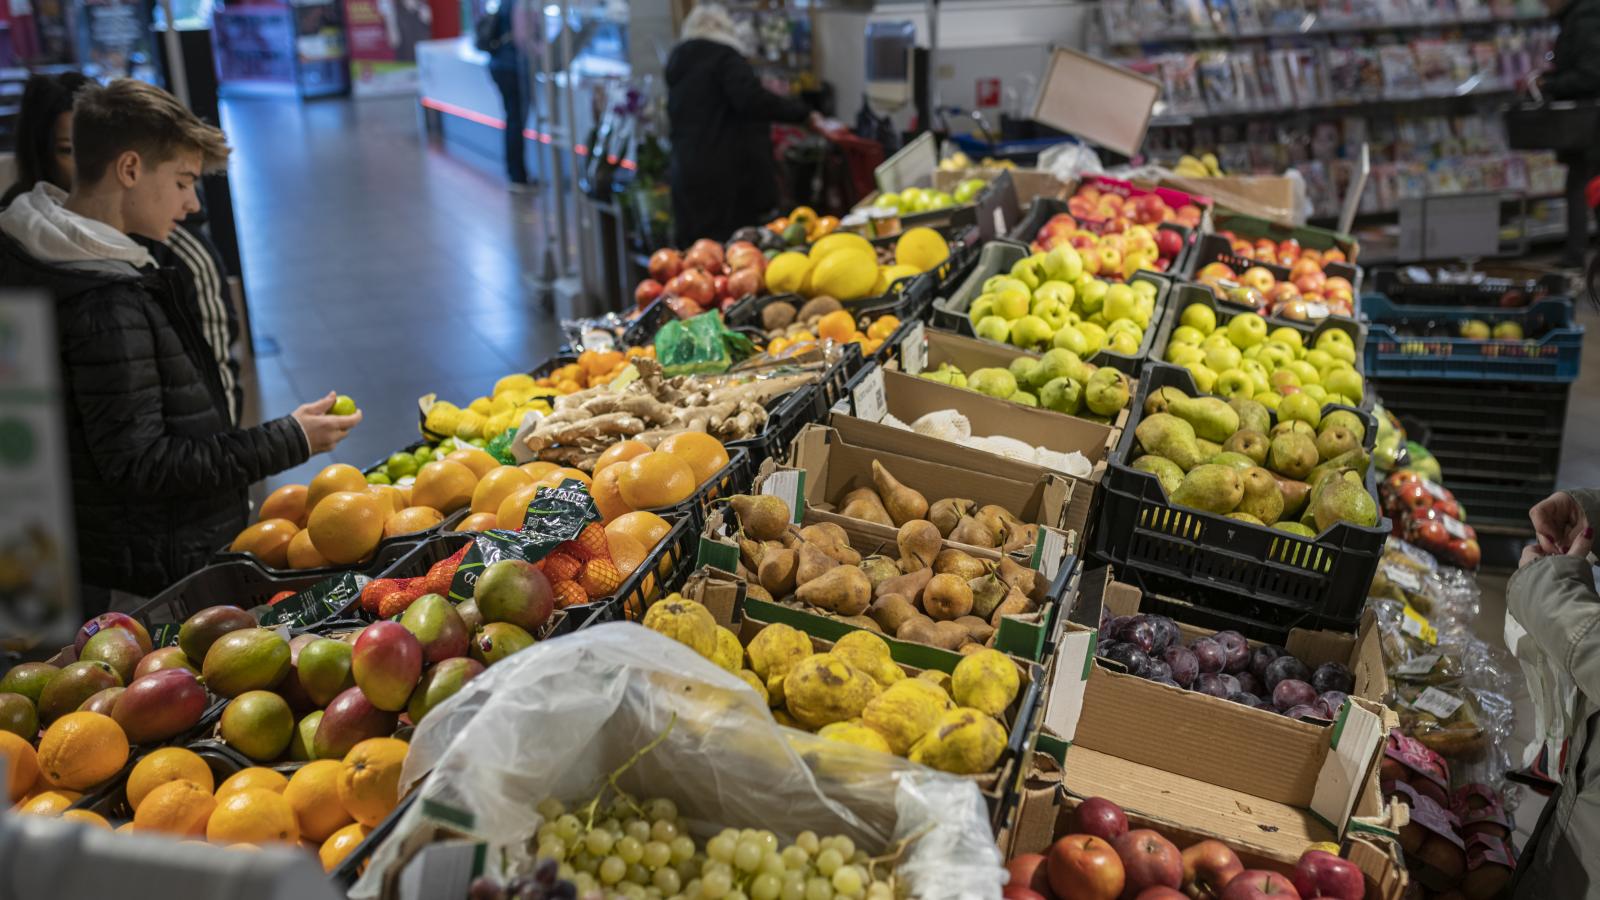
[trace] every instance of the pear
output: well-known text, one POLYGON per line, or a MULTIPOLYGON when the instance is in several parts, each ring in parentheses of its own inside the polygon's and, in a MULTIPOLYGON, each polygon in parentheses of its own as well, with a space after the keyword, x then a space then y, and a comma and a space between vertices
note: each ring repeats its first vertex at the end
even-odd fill
POLYGON ((1278 474, 1294 479, 1304 479, 1318 463, 1317 451, 1312 437, 1302 431, 1286 430, 1272 438, 1269 448, 1268 467, 1278 474))
POLYGON ((895 634, 903 623, 920 614, 915 606, 903 595, 892 593, 876 598, 869 607, 868 614, 886 634, 895 634))
POLYGON ((1183 480, 1184 472, 1176 463, 1164 457, 1147 454, 1134 459, 1132 466, 1135 470, 1147 472, 1155 475, 1168 495, 1172 494, 1183 480))
POLYGON ((795 551, 786 548, 778 549, 769 548, 762 555, 758 570, 757 579, 765 590, 775 597, 784 596, 793 592, 796 586, 798 555, 795 551))
POLYGON ((1240 428, 1239 414, 1223 399, 1211 396, 1192 398, 1181 395, 1168 401, 1167 412, 1191 423, 1198 438, 1221 443, 1240 428))
POLYGON ((800 546, 798 553, 798 563, 795 576, 796 585, 802 586, 838 566, 839 562, 814 543, 807 543, 800 546))
POLYGON ((1146 398, 1143 410, 1146 416, 1169 412, 1169 405, 1175 400, 1189 399, 1179 388, 1169 387, 1160 388, 1150 393, 1146 398))
POLYGON ((1274 474, 1283 500, 1283 508, 1281 516, 1286 518, 1299 516, 1305 507, 1310 490, 1310 485, 1305 482, 1287 478, 1274 474))
POLYGON ((939 550, 932 567, 936 574, 953 574, 966 582, 987 573, 988 565, 964 552, 953 548, 939 550))
POLYGON ((738 517, 741 529, 746 536, 758 541, 773 540, 781 536, 790 521, 789 508, 780 498, 770 495, 738 495, 730 498, 729 503, 738 517))
POLYGON ((1245 522, 1249 524, 1261 526, 1266 524, 1255 516, 1247 513, 1236 511, 1227 515, 1226 518, 1232 519, 1245 522))
POLYGON ((1317 435, 1315 443, 1319 456, 1322 460, 1330 460, 1350 451, 1362 449, 1354 433, 1342 425, 1336 424, 1330 427, 1324 426, 1317 435))
POLYGON ((1026 596, 1032 596, 1037 578, 1037 572, 1016 562, 1008 557, 1003 557, 996 570, 1000 578, 1010 586, 1019 590, 1026 596))
POLYGON ((1244 398, 1235 398, 1228 401, 1230 406, 1239 415, 1240 429, 1252 431, 1265 435, 1271 428, 1271 416, 1265 405, 1252 399, 1244 398))
POLYGON ((959 498, 946 498, 934 502, 930 507, 927 518, 934 523, 943 537, 948 537, 961 518, 971 513, 975 505, 973 501, 959 498))
POLYGON ((1258 465, 1253 459, 1240 453, 1229 451, 1224 451, 1210 458, 1207 462, 1213 464, 1226 465, 1241 471, 1258 465))
POLYGON ((1255 465, 1262 466, 1266 464, 1270 443, 1264 432, 1242 428, 1228 437, 1223 444, 1224 451, 1239 453, 1251 459, 1255 465))
POLYGON ((1196 445, 1201 455, 1202 461, 1208 460, 1213 457, 1222 452, 1221 444, 1202 438, 1196 437, 1196 445))
POLYGON ((1322 418, 1319 428, 1323 431, 1336 426, 1345 428, 1353 434, 1358 446, 1365 440, 1366 427, 1361 417, 1354 412, 1346 409, 1340 409, 1329 413, 1322 418))
POLYGON ((1370 527, 1377 524, 1378 516, 1376 502, 1363 485, 1345 478, 1339 478, 1328 483, 1320 492, 1312 512, 1316 527, 1319 533, 1337 522, 1349 522, 1356 525, 1370 527))
POLYGON ((1018 589, 1013 586, 992 613, 989 619, 991 626, 997 629, 1001 627, 1000 623, 1004 617, 1025 614, 1033 609, 1033 603, 1018 589))
POLYGON ((1267 469, 1256 466, 1245 470, 1239 475, 1244 492, 1235 512, 1251 515, 1265 525, 1275 523, 1284 513, 1284 499, 1276 478, 1267 469))
POLYGON ((840 515, 892 527, 894 523, 878 495, 872 488, 862 487, 851 491, 844 499, 840 509, 840 515))
POLYGON ((1167 413, 1154 413, 1143 418, 1135 429, 1137 439, 1146 452, 1168 459, 1185 471, 1199 465, 1205 457, 1201 455, 1194 429, 1187 421, 1167 413))
POLYGON ((1096 414, 1109 416, 1114 415, 1127 405, 1129 398, 1129 390, 1126 375, 1111 367, 1105 366, 1095 371, 1089 378, 1084 389, 1084 400, 1089 409, 1096 414))
POLYGON ((1212 464, 1202 464, 1186 474, 1183 481, 1171 497, 1172 503, 1219 514, 1230 513, 1237 507, 1243 496, 1243 488, 1238 471, 1228 466, 1212 464))
POLYGON ((1011 589, 1009 585, 992 572, 968 581, 967 585, 973 597, 971 613, 987 620, 992 617, 994 611, 1011 589))
POLYGON ((796 597, 809 605, 829 611, 841 616, 852 616, 861 614, 868 608, 872 595, 871 585, 866 576, 858 567, 840 565, 829 570, 818 577, 798 587, 796 597))
POLYGON ((989 527, 973 516, 963 516, 949 536, 950 541, 985 548, 996 548, 998 541, 997 529, 989 527))
POLYGON ((926 520, 916 519, 908 521, 901 526, 897 535, 897 541, 902 571, 909 572, 931 567, 942 546, 942 538, 935 526, 926 520))
POLYGON ((923 605, 929 616, 936 620, 945 621, 957 619, 970 613, 974 605, 973 591, 964 580, 953 574, 936 574, 929 582, 924 592, 923 605))
POLYGON ((920 603, 924 588, 934 573, 931 568, 925 568, 886 579, 874 588, 874 596, 879 597, 894 593, 900 594, 914 603, 920 603))
POLYGON ((1281 421, 1272 427, 1268 434, 1269 438, 1275 438, 1284 433, 1298 433, 1306 435, 1314 440, 1316 431, 1309 423, 1302 420, 1292 419, 1281 421))
POLYGON ((912 520, 923 519, 928 512, 929 504, 923 495, 897 481, 880 462, 874 460, 872 464, 873 480, 885 508, 896 525, 900 526, 912 520))
POLYGON ((873 555, 862 560, 859 567, 867 574, 874 591, 884 582, 901 574, 898 564, 890 557, 878 555, 873 555))

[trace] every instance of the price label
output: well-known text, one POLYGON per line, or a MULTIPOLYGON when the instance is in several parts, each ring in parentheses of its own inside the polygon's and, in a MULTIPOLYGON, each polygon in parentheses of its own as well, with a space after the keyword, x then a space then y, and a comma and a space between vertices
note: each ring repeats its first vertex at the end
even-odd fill
POLYGON ((1445 515, 1441 515, 1439 518, 1445 529, 1451 536, 1452 538, 1464 540, 1468 538, 1468 533, 1465 528, 1458 520, 1451 516, 1445 515))
POLYGON ((906 336, 901 342, 901 368, 905 373, 915 375, 920 374, 926 365, 925 323, 919 321, 912 324, 906 336))
POLYGON ((1384 563, 1384 573, 1390 581, 1405 591, 1412 593, 1421 593, 1423 589, 1421 578, 1415 571, 1405 566, 1391 563, 1384 563))
POLYGON ((1441 654, 1428 654, 1415 657, 1393 668, 1393 673, 1399 675, 1422 676, 1432 671, 1441 658, 1441 654))
POLYGON ((1324 302, 1311 302, 1306 304, 1307 316, 1312 319, 1322 319, 1327 317, 1330 312, 1329 307, 1324 302))
POLYGON ((1447 719, 1454 715, 1464 703, 1462 699, 1446 692, 1433 687, 1427 687, 1411 704, 1412 708, 1432 715, 1441 720, 1447 719))
POLYGON ((1436 630, 1427 619, 1408 604, 1404 607, 1404 616, 1401 624, 1403 632, 1412 636, 1431 646, 1438 644, 1438 635, 1436 630))
POLYGON ((852 397, 857 417, 874 422, 881 422, 887 413, 884 377, 881 367, 874 366, 867 373, 860 384, 853 389, 852 397))
POLYGON ((345 572, 322 580, 295 595, 267 608, 260 618, 261 627, 271 628, 283 626, 286 638, 288 629, 308 626, 339 612, 360 595, 361 591, 371 579, 366 576, 345 572))
POLYGON ((996 207, 992 212, 992 216, 994 228, 994 235, 997 237, 1003 237, 1007 232, 1003 207, 996 207))
POLYGON ((1426 492, 1433 496, 1437 500, 1445 500, 1449 499, 1443 488, 1428 479, 1422 479, 1420 483, 1426 492))
POLYGON ((760 493, 775 496, 784 502, 789 511, 790 521, 796 524, 800 523, 804 505, 801 499, 804 480, 804 471, 790 469, 781 469, 773 472, 765 478, 760 487, 760 493))

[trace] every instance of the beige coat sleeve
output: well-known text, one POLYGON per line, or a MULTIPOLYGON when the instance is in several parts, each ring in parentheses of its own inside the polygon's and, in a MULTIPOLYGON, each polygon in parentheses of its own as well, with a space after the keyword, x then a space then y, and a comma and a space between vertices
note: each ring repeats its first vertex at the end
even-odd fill
POLYGON ((1552 556, 1535 561, 1514 574, 1508 583, 1507 598, 1510 612, 1538 643, 1552 663, 1568 673, 1592 706, 1600 703, 1600 596, 1596 592, 1593 571, 1587 560, 1564 556, 1552 556))

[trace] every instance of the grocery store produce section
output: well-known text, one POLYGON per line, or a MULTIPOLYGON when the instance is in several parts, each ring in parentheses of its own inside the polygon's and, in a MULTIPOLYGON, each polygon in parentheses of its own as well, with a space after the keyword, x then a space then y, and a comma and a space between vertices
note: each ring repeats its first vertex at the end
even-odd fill
POLYGON ((1350 236, 1230 213, 1200 194, 1097 176, 1023 192, 1006 171, 973 170, 952 195, 898 193, 843 221, 802 208, 718 242, 657 251, 629 311, 574 325, 561 355, 484 385, 482 397, 422 397, 416 429, 370 466, 328 465, 306 484, 278 487, 213 562, 131 612, 99 615, 48 662, 23 663, 0 675, 0 744, 13 811, 232 851, 287 845, 319 864, 338 892, 357 897, 468 897, 786 898, 1000 897, 1028 900, 1495 897, 1514 874, 1510 658, 1473 637, 1481 556, 1525 527, 1524 511, 1553 487, 1565 401, 1582 342, 1564 285, 1490 281, 1446 287, 1363 270, 1350 236), (1465 399, 1459 379, 1487 376, 1499 415, 1465 399), (977 217, 1010 226, 981 239, 977 217))

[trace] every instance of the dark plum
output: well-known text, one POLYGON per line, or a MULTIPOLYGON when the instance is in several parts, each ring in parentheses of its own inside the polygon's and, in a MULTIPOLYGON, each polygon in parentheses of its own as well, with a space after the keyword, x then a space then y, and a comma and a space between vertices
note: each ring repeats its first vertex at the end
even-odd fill
POLYGON ((1344 692, 1336 691, 1328 691, 1320 694, 1313 705, 1320 716, 1331 720, 1335 718, 1349 695, 1344 692))
POLYGON ((1320 665, 1313 673, 1309 683, 1320 693, 1326 693, 1335 691, 1348 694, 1354 689, 1354 679, 1353 675, 1347 666, 1336 662, 1330 662, 1320 665))
POLYGON ((1153 678, 1152 682, 1181 689, 1183 688, 1170 678, 1153 678))
POLYGON ((1249 644, 1242 634, 1236 631, 1227 630, 1216 633, 1213 637, 1223 648, 1226 654, 1224 672, 1235 673, 1248 669, 1251 655, 1249 644))
POLYGON ((1148 675, 1151 662, 1150 657, 1136 645, 1126 642, 1113 644, 1104 654, 1107 659, 1118 663, 1125 667, 1129 674, 1142 678, 1148 675))
POLYGON ((1189 647, 1196 657, 1200 673, 1216 673, 1221 672, 1226 662, 1226 652, 1221 644, 1209 637, 1197 638, 1189 647))
POLYGON ((1263 681, 1263 686, 1270 692, 1274 690, 1279 682, 1288 679, 1309 682, 1312 673, 1307 666, 1295 657, 1289 656, 1282 656, 1268 665, 1263 681))
POLYGON ((1267 645, 1263 644, 1252 649, 1249 671, 1259 680, 1265 682, 1267 668, 1274 659, 1287 655, 1287 651, 1277 645, 1267 645))
POLYGON ((1169 667, 1172 679, 1180 685, 1186 687, 1191 686, 1199 672, 1198 662, 1194 653, 1188 648, 1181 646, 1173 646, 1166 649, 1163 659, 1169 667))
POLYGON ((1153 656, 1150 665, 1149 671, 1146 677, 1152 680, 1172 680, 1172 671, 1168 663, 1163 659, 1153 656))
POLYGON ((1281 710, 1303 705, 1309 707, 1317 700, 1317 693, 1308 683, 1295 679, 1283 679, 1277 683, 1273 690, 1272 699, 1275 706, 1281 710))
POLYGON ((1283 711, 1283 715, 1292 719, 1311 718, 1319 718, 1313 707, 1304 704, 1291 707, 1283 711))
POLYGON ((1106 635, 1114 639, 1116 634, 1128 623, 1136 617, 1132 616, 1112 616, 1104 626, 1102 630, 1106 635))
POLYGON ((1162 654, 1167 648, 1181 644, 1181 632, 1175 621, 1169 617, 1163 616, 1149 616, 1150 620, 1156 631, 1156 644, 1152 651, 1155 654, 1162 654))
POLYGON ((1229 694, 1236 693, 1243 690, 1241 683, 1234 675, 1223 673, 1218 675, 1224 689, 1229 694))
POLYGON ((1263 701, 1257 696, 1250 692, 1241 691, 1232 693, 1226 698, 1230 701, 1255 708, 1259 708, 1263 705, 1263 701))
POLYGON ((1249 671, 1243 671, 1238 673, 1234 676, 1238 681, 1242 691, 1260 696, 1264 693, 1262 683, 1258 677, 1249 671))
POLYGON ((1214 673, 1202 673, 1195 680, 1193 689, 1198 692, 1225 699, 1233 692, 1229 691, 1221 675, 1214 673))
POLYGON ((1114 636, 1118 641, 1135 645, 1146 654, 1151 654, 1156 642, 1156 629, 1145 616, 1136 616, 1121 626, 1117 631, 1114 636))

